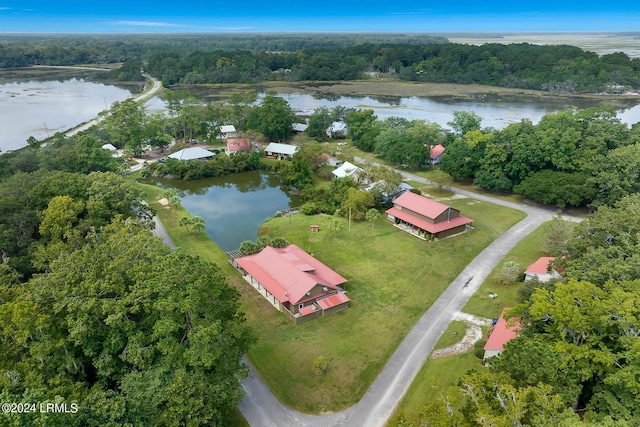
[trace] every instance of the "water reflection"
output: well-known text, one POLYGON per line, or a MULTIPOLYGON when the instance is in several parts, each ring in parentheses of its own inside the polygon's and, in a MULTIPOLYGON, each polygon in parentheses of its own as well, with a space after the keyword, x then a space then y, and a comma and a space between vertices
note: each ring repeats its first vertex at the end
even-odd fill
POLYGON ((258 230, 263 222, 274 215, 277 211, 299 206, 298 198, 288 194, 281 189, 276 178, 266 173, 257 171, 195 181, 177 181, 157 180, 151 181, 165 188, 174 188, 178 190, 182 206, 192 214, 203 217, 206 222, 206 232, 219 247, 225 251, 235 249, 245 240, 256 240, 258 236, 258 230))
POLYGON ((131 95, 133 89, 86 81, 82 79, 71 78, 64 80, 56 79, 19 82, 0 84, 0 128, 4 131, 0 141, 0 150, 5 151, 18 149, 26 145, 26 140, 31 136, 41 140, 60 132, 65 131, 96 116, 115 102, 124 100, 131 95))
MULTIPOLYGON (((340 106, 347 108, 370 109, 382 120, 392 117, 400 117, 409 120, 424 120, 437 123, 444 128, 449 128, 448 122, 452 120, 454 111, 465 111, 474 112, 483 118, 483 126, 501 130, 510 124, 519 122, 523 119, 527 119, 536 124, 544 115, 570 109, 582 109, 607 105, 607 98, 595 99, 569 98, 565 97, 551 98, 538 98, 524 95, 480 94, 462 99, 454 96, 410 97, 378 96, 344 96, 329 92, 317 92, 312 94, 292 93, 278 94, 286 100, 296 114, 309 116, 316 108, 325 107, 331 109, 340 106)), ((627 107, 616 108, 620 120, 629 125, 640 122, 640 95, 630 97, 618 103, 627 107)), ((148 109, 160 111, 164 105, 161 99, 156 97, 146 104, 148 109)), ((202 101, 211 101, 212 97, 202 89, 198 91, 202 101)), ((259 100, 265 96, 266 91, 258 94, 259 100)))

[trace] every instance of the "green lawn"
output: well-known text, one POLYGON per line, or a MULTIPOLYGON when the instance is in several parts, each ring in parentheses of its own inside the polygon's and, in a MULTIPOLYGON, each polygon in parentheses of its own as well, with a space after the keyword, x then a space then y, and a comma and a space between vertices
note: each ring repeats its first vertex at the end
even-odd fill
POLYGON ((434 350, 443 348, 448 347, 459 342, 464 335, 467 328, 467 324, 463 321, 457 320, 453 320, 450 324, 447 329, 442 335, 434 347, 434 350))
POLYGON ((352 302, 350 309, 342 313, 295 326, 280 313, 275 312, 267 302, 260 305, 267 308, 261 313, 248 313, 249 321, 260 330, 258 343, 249 352, 250 358, 272 390, 284 403, 302 411, 318 413, 345 409, 358 401, 411 327, 462 269, 489 243, 524 216, 520 212, 466 199, 458 199, 452 204, 466 216, 476 219, 475 228, 472 232, 437 242, 429 243, 402 232, 381 218, 373 231, 369 223, 353 223, 350 232, 346 220, 342 220, 342 228, 337 235, 327 227, 333 217, 321 215, 309 217, 296 214, 289 225, 289 218, 276 218, 265 223, 261 232, 272 237, 281 236, 311 252, 320 260, 348 279, 346 289, 352 302), (316 377, 310 370, 311 361, 321 354, 330 362, 327 372, 323 377, 316 377), (310 224, 320 225, 320 233, 310 232, 310 224))
POLYGON ((518 303, 517 298, 518 289, 524 282, 518 282, 507 286, 497 283, 496 278, 498 272, 505 261, 511 260, 518 263, 522 272, 532 263, 541 256, 549 256, 550 254, 544 251, 544 238, 550 226, 550 222, 546 222, 539 227, 533 232, 527 236, 514 248, 507 254, 503 260, 491 273, 483 283, 477 292, 473 295, 465 306, 462 311, 468 313, 488 318, 493 318, 498 317, 504 307, 512 307, 518 303), (497 294, 496 299, 490 299, 488 294, 497 294))
POLYGON ((456 385, 460 377, 472 369, 482 369, 481 360, 474 355, 472 350, 468 352, 459 355, 436 359, 429 359, 422 368, 417 375, 395 412, 393 418, 403 416, 409 420, 416 419, 420 412, 424 407, 426 403, 435 400, 438 396, 439 392, 435 385, 439 386, 443 390, 450 386, 456 385))
POLYGON ((348 279, 345 287, 352 302, 349 310, 295 326, 284 314, 278 312, 242 278, 226 261, 226 255, 206 236, 190 236, 177 224, 180 217, 190 214, 180 207, 169 208, 157 202, 165 190, 138 183, 177 246, 218 264, 234 286, 240 289, 242 308, 258 340, 247 355, 264 380, 283 403, 304 412, 317 413, 342 410, 355 404, 362 396, 400 342, 417 320, 456 276, 482 249, 525 215, 521 212, 469 199, 455 199, 452 204, 464 215, 475 219, 473 231, 437 242, 426 242, 399 230, 382 217, 373 231, 369 223, 352 223, 350 231, 344 218, 338 236, 327 226, 333 218, 325 215, 310 216, 296 215, 290 218, 274 218, 264 224, 260 234, 281 236, 311 252, 320 260, 348 279), (326 374, 318 377, 310 369, 312 361, 321 354, 330 362, 326 374), (320 225, 320 233, 311 233, 310 224, 320 225))

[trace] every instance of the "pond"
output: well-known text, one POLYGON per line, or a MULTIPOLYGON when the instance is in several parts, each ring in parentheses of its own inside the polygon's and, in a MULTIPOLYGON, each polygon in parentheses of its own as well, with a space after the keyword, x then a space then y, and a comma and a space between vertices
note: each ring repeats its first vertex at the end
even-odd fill
POLYGON ((58 132, 65 131, 93 118, 117 101, 122 101, 129 97, 136 88, 132 86, 124 87, 93 82, 73 77, 62 80, 58 79, 42 79, 0 84, 0 127, 3 133, 0 142, 0 150, 4 152, 24 147, 28 138, 32 136, 40 141, 58 132))
POLYGON ((298 197, 287 194, 280 186, 278 179, 266 172, 254 171, 194 181, 163 180, 157 179, 149 182, 167 188, 174 188, 178 191, 182 206, 193 215, 202 217, 206 223, 206 233, 223 251, 237 249, 242 242, 248 240, 255 241, 258 236, 258 231, 263 222, 274 215, 277 211, 281 211, 300 206, 298 197))

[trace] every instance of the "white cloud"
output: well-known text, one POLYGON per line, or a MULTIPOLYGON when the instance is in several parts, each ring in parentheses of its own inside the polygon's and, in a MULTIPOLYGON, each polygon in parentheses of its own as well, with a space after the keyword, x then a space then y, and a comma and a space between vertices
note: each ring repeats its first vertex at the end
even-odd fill
POLYGON ((142 21, 112 21, 110 25, 121 25, 134 26, 157 27, 174 27, 179 25, 171 23, 164 22, 142 21))
POLYGON ((246 31, 254 29, 254 27, 244 26, 240 26, 236 27, 216 27, 216 30, 225 31, 246 31))

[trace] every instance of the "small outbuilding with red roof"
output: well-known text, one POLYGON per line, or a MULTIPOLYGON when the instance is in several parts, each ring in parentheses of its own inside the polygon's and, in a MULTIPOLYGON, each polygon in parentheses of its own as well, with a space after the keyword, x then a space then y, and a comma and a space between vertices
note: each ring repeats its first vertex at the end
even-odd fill
POLYGON ((442 156, 445 151, 445 147, 442 144, 438 144, 434 146, 430 146, 430 155, 429 164, 434 165, 438 164, 441 162, 442 156))
POLYGON ((246 280, 268 300, 275 307, 286 314, 296 323, 337 312, 348 308, 349 300, 340 285, 346 283, 346 279, 294 244, 281 248, 267 247, 257 254, 236 258, 232 262, 242 273, 246 280))
POLYGON ((504 349, 504 345, 511 340, 519 336, 521 325, 517 318, 511 318, 507 321, 505 318, 505 314, 510 308, 504 308, 493 329, 484 347, 484 354, 483 361, 489 358, 500 354, 504 349))
POLYGON ((451 207, 451 205, 446 205, 411 192, 407 191, 393 201, 393 207, 386 211, 389 220, 394 221, 396 226, 421 238, 426 239, 434 238, 438 239, 461 233, 469 229, 473 220, 461 215, 459 210, 451 207))
POLYGON ((553 261, 556 259, 553 257, 541 257, 525 269, 525 282, 537 278, 541 282, 548 282, 553 279, 563 280, 561 274, 553 268, 553 261))
POLYGON ((227 155, 240 152, 249 152, 251 149, 251 141, 247 138, 228 138, 227 141, 227 155))

